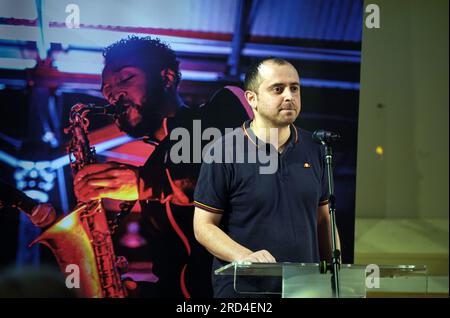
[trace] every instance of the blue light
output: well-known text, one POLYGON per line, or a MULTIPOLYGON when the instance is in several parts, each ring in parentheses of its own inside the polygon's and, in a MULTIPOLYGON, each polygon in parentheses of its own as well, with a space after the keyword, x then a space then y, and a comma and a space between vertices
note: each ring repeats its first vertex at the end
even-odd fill
POLYGON ((65 166, 69 164, 70 160, 68 155, 65 155, 51 161, 50 165, 51 169, 53 169, 55 170, 65 166))
POLYGON ((6 58, 0 57, 0 69, 22 70, 23 70, 36 67, 36 60, 31 59, 11 58, 6 58))
POLYGON ((46 12, 45 4, 45 0, 36 0, 37 19, 38 31, 39 36, 37 39, 36 44, 38 51, 39 56, 41 60, 45 60, 47 56, 48 52, 50 48, 50 43, 47 39, 47 35, 49 28, 49 21, 46 12))
POLYGON ((42 189, 48 192, 49 191, 53 188, 53 184, 48 182, 41 182, 39 186, 42 189))
POLYGON ((55 60, 54 65, 60 72, 72 73, 91 74, 97 75, 95 74, 101 74, 103 68, 103 64, 101 63, 92 63, 74 62, 76 61, 70 62, 56 61, 55 60))
MULTIPOLYGON (((132 141, 137 140, 133 138, 125 135, 126 136, 122 136, 93 145, 95 148, 97 153, 99 154, 106 150, 113 148, 132 141)), ((53 160, 50 164, 51 169, 55 170, 69 164, 69 155, 65 155, 53 160)))
POLYGON ((248 56, 271 56, 284 58, 289 59, 309 60, 314 61, 319 61, 342 62, 360 63, 361 56, 349 55, 347 56, 343 55, 333 54, 317 53, 309 52, 289 51, 274 47, 275 48, 270 49, 256 48, 244 48, 241 54, 248 56))
POLYGON ((61 167, 56 170, 57 172, 57 179, 60 197, 62 210, 65 214, 69 212, 69 204, 66 189, 64 171, 63 167, 61 167))
POLYGON ((46 131, 44 135, 42 137, 42 141, 43 141, 50 144, 52 148, 55 148, 59 146, 59 144, 53 132, 49 131, 46 131))
POLYGON ((40 162, 36 162, 35 165, 36 169, 42 170, 48 168, 50 168, 50 162, 48 161, 38 161, 40 162))
POLYGON ((122 136, 103 142, 94 145, 95 148, 97 153, 100 153, 111 148, 113 148, 126 143, 129 142, 134 141, 135 139, 126 135, 122 136))
POLYGON ((144 163, 146 160, 146 158, 144 157, 128 154, 120 153, 112 151, 103 151, 101 154, 108 157, 135 161, 144 163))
MULTIPOLYGON (((58 183, 60 192, 65 192, 65 187, 63 167, 69 163, 69 155, 62 156, 52 161, 43 161, 35 162, 27 160, 19 160, 0 150, 0 161, 1 161, 16 169, 14 173, 14 177, 16 181, 17 188, 24 191, 28 196, 41 202, 47 202, 50 196, 43 191, 48 192, 52 190, 56 176, 55 169, 58 173, 58 183), (29 189, 36 188, 37 185, 40 189, 29 189)), ((135 140, 134 138, 125 135, 93 145, 96 149, 97 153, 101 153, 110 149, 135 140)), ((68 201, 66 196, 62 193, 61 198, 64 211, 68 212, 68 201)), ((136 159, 139 157, 133 158, 131 159, 136 159)))
POLYGON ((24 181, 18 181, 17 184, 18 189, 21 190, 25 188, 26 184, 26 182, 24 181))
POLYGON ((360 83, 356 82, 352 82, 338 81, 328 80, 309 78, 301 78, 300 80, 301 86, 311 87, 328 88, 348 89, 353 90, 359 90, 360 88, 360 83))
POLYGON ((45 170, 41 170, 41 177, 47 182, 52 182, 54 180, 55 176, 54 172, 53 171, 49 169, 51 171, 50 173, 45 170))
MULTIPOLYGON (((300 81, 302 87, 307 87, 330 88, 334 88, 350 90, 359 90, 360 88, 360 83, 356 82, 335 81, 331 80, 322 79, 310 78, 301 78, 300 81)), ((241 74, 240 78, 243 82, 245 75, 246 74, 241 74)))
POLYGON ((18 160, 12 156, 0 150, 0 161, 2 161, 12 167, 17 167, 18 165, 18 160))
POLYGON ((23 192, 29 197, 42 203, 48 202, 49 197, 48 194, 41 191, 35 190, 27 190, 23 192))
POLYGON ((20 181, 24 179, 26 174, 26 170, 22 169, 23 170, 16 170, 14 173, 14 178, 16 181, 20 181))
POLYGON ((18 162, 18 166, 26 170, 31 170, 33 167, 34 169, 35 163, 31 161, 22 161, 22 160, 18 162))
POLYGON ((39 173, 35 170, 31 170, 30 173, 30 177, 33 178, 37 178, 38 174, 39 173))
POLYGON ((193 70, 183 70, 181 71, 182 75, 182 79, 184 80, 199 81, 217 81, 222 74, 221 73, 213 72, 191 71, 193 70))

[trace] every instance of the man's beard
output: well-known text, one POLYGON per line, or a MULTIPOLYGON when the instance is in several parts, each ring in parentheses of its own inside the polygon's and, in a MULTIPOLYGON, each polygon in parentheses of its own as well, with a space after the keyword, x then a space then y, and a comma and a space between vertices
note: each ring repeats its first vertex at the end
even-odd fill
POLYGON ((137 138, 145 136, 152 136, 157 130, 161 128, 163 117, 161 114, 157 114, 152 111, 150 105, 146 103, 140 107, 134 105, 129 107, 135 107, 140 113, 142 117, 140 121, 136 125, 132 126, 125 112, 117 116, 117 120, 115 122, 119 129, 127 134, 132 137, 137 138))
MULTIPOLYGON (((294 116, 286 116, 280 115, 280 114, 277 109, 277 113, 273 113, 264 112, 260 111, 259 114, 264 120, 266 123, 270 123, 272 127, 280 128, 293 124, 298 117, 299 113, 298 113, 294 116)), ((294 107, 293 109, 296 111, 294 107)))
POLYGON ((116 115, 116 124, 120 130, 135 138, 139 138, 145 136, 153 136, 155 132, 161 128, 164 116, 160 110, 163 105, 163 88, 150 87, 147 91, 146 99, 141 106, 132 104, 128 107, 133 107, 141 116, 140 120, 136 125, 131 125, 126 110, 116 115))

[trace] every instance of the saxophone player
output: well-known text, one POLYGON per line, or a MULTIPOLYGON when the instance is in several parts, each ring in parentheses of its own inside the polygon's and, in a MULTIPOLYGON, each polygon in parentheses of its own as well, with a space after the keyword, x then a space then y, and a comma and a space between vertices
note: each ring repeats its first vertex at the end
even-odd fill
POLYGON ((144 137, 142 142, 150 142, 157 146, 144 165, 140 167, 111 162, 88 165, 76 174, 74 181, 75 194, 78 200, 85 202, 101 198, 132 201, 137 199, 141 206, 142 216, 150 226, 149 240, 154 252, 152 256, 153 272, 159 278, 156 283, 144 286, 142 296, 179 298, 202 297, 212 297, 210 273, 212 259, 209 253, 195 240, 193 232, 193 194, 201 163, 174 163, 169 152, 174 143, 169 137, 171 131, 180 127, 192 132, 193 120, 201 120, 202 127, 233 128, 240 126, 249 116, 248 111, 232 90, 225 88, 216 93, 210 101, 200 107, 187 106, 178 93, 178 88, 181 78, 178 61, 174 52, 157 38, 143 37, 128 37, 111 45, 104 50, 105 65, 102 74, 102 93, 109 103, 116 106, 115 124, 123 131, 133 137, 144 137))

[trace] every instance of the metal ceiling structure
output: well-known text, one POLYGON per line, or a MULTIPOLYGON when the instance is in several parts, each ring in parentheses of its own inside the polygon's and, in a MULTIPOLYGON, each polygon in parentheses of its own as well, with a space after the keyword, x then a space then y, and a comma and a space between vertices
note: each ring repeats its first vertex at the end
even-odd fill
MULTIPOLYGON (((144 1, 132 0, 122 1, 100 0, 96 1, 80 0, 75 2, 79 20, 79 28, 72 28, 66 23, 74 8, 68 6, 70 1, 46 0, 7 0, 0 2, 0 70, 25 70, 35 67, 40 60, 50 59, 54 68, 62 73, 98 75, 102 67, 101 50, 106 46, 129 35, 151 35, 159 37, 171 45, 180 57, 182 74, 185 80, 204 81, 215 81, 225 76, 239 76, 245 68, 245 59, 271 55, 301 61, 330 62, 359 64, 363 8, 362 0, 282 0, 232 0, 226 1, 212 0, 154 0, 144 1), (191 57, 202 57, 203 62, 198 62, 191 57)), ((3 85, 10 82, 16 76, 2 76, 3 85)), ((322 79, 327 86, 326 78, 315 78, 316 81, 305 81, 312 85, 322 79)), ((334 85, 341 85, 337 80, 334 85)))

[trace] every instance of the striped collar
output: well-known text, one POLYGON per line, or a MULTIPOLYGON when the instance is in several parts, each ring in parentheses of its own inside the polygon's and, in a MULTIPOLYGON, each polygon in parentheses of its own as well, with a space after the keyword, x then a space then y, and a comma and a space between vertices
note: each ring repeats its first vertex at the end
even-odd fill
MULTIPOLYGON (((252 121, 251 119, 246 121, 242 124, 242 128, 246 137, 259 149, 259 145, 264 144, 264 142, 258 138, 250 127, 252 121)), ((292 143, 297 144, 298 142, 298 131, 295 125, 291 124, 290 123, 291 134, 286 144, 287 145, 292 143)))

